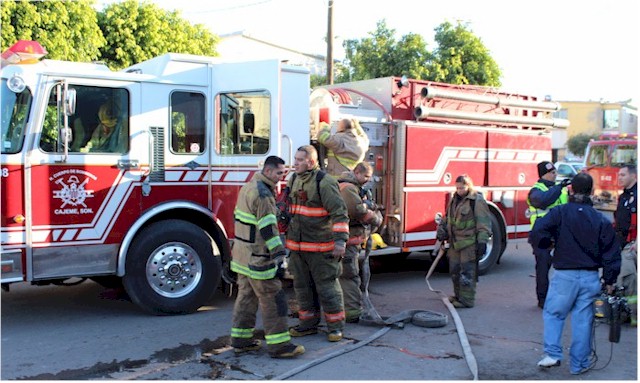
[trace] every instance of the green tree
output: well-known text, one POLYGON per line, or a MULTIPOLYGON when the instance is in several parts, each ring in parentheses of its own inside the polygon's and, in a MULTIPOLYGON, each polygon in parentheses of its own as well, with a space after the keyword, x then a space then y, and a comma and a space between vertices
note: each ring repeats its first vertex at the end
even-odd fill
POLYGON ((2 0, 0 12, 2 30, 1 37, 1 50, 3 51, 19 40, 36 40, 48 51, 47 58, 74 61, 86 62, 98 59, 100 55, 100 49, 105 45, 105 40, 97 24, 96 13, 92 6, 94 0, 62 1, 24 1, 2 0))
POLYGON ((595 139, 599 136, 596 134, 592 134, 580 133, 573 136, 568 139, 566 144, 569 151, 575 155, 582 156, 585 152, 586 148, 588 144, 591 139, 595 139))
POLYGON ((444 22, 435 29, 436 34, 434 39, 438 47, 433 51, 434 56, 430 66, 431 80, 455 84, 467 84, 493 86, 497 87, 501 85, 500 79, 501 73, 497 64, 490 55, 489 51, 479 38, 472 33, 467 27, 458 22, 455 26, 448 22, 444 22))
POLYGON ((102 51, 102 59, 113 69, 118 70, 165 53, 171 52, 213 56, 217 55, 215 47, 218 41, 218 37, 209 31, 202 24, 192 25, 181 17, 179 11, 168 12, 159 8, 154 4, 132 0, 127 0, 123 2, 110 4, 103 11, 98 13, 98 22, 107 42, 102 51))
POLYGON ((430 58, 430 54, 426 48, 427 44, 421 36, 413 33, 404 36, 399 40, 394 39, 395 29, 388 28, 384 19, 377 23, 376 31, 368 33, 371 36, 358 40, 348 40, 344 42, 346 54, 345 64, 349 67, 349 71, 343 71, 336 76, 337 80, 344 81, 347 76, 353 81, 381 77, 406 75, 411 78, 424 79, 428 76, 427 64, 430 58))

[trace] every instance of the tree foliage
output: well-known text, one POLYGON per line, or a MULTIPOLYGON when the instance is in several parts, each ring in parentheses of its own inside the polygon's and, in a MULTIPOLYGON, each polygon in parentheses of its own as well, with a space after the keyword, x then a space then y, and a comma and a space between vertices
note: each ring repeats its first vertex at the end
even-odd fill
POLYGON ((74 61, 91 61, 100 58, 100 49, 105 45, 105 40, 97 24, 95 11, 92 7, 93 0, 63 1, 24 1, 2 0, 0 13, 2 29, 1 38, 1 50, 3 51, 19 40, 37 40, 48 52, 47 58, 74 61))
POLYGON ((396 41, 395 30, 387 27, 386 20, 378 21, 376 30, 369 33, 369 37, 345 41, 344 45, 346 53, 345 65, 350 69, 336 75, 337 82, 403 75, 411 78, 460 84, 499 86, 500 70, 479 38, 474 35, 467 27, 459 23, 455 26, 446 21, 435 29, 435 42, 439 45, 431 53, 427 48, 427 44, 422 36, 410 33, 396 41))
POLYGON ((576 155, 581 156, 585 153, 586 148, 590 140, 598 137, 598 134, 593 134, 579 133, 569 138, 566 143, 568 150, 572 153, 576 155))
POLYGON ((218 55, 215 48, 219 39, 202 24, 192 25, 180 16, 178 11, 166 11, 153 4, 134 0, 112 3, 102 11, 97 11, 93 8, 94 0, 80 0, 26 1, 2 0, 0 13, 2 29, 1 42, 3 51, 19 40, 37 40, 48 52, 47 58, 71 61, 86 62, 98 60, 105 61, 112 69, 117 70, 168 52, 185 53, 213 56, 218 55))
POLYGON ((472 33, 465 25, 458 22, 455 26, 448 22, 444 22, 435 29, 435 41, 438 45, 434 52, 434 58, 431 64, 431 79, 435 81, 457 84, 469 84, 494 86, 499 87, 501 73, 497 64, 490 55, 488 50, 479 38, 472 33))
POLYGON ((168 52, 188 53, 202 55, 213 56, 217 55, 215 47, 219 39, 200 24, 192 25, 180 16, 178 11, 167 12, 150 3, 133 0, 128 0, 120 3, 114 3, 106 7, 98 16, 98 22, 107 40, 106 46, 102 50, 102 58, 113 69, 120 69, 168 52))
POLYGON ((335 76, 339 80, 344 81, 347 74, 351 81, 381 77, 406 75, 413 78, 427 78, 427 69, 426 65, 430 57, 429 53, 426 48, 426 43, 420 35, 410 33, 399 40, 394 39, 395 29, 388 29, 385 19, 377 22, 377 30, 368 34, 371 36, 358 40, 348 40, 344 42, 346 54, 346 64, 350 70, 335 76))

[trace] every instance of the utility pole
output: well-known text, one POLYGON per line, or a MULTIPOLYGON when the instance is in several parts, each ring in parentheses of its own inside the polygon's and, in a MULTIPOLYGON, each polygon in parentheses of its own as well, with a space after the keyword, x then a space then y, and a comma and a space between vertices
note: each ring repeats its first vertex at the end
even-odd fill
POLYGON ((326 73, 327 80, 327 84, 331 85, 334 83, 333 64, 333 6, 334 0, 328 0, 328 12, 327 35, 327 52, 326 59, 327 75, 326 73))

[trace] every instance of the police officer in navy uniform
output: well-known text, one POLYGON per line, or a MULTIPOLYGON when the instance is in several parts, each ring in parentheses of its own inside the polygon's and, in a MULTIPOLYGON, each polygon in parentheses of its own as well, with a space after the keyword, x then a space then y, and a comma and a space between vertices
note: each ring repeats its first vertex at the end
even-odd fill
MULTIPOLYGON (((568 191, 566 187, 570 182, 570 180, 563 180, 561 184, 556 184, 557 171, 552 163, 548 161, 542 161, 537 166, 539 180, 534 184, 529 193, 527 201, 529 207, 528 212, 532 229, 533 229, 536 219, 546 215, 551 208, 568 202, 568 191)), ((543 308, 549 284, 548 274, 551 267, 551 250, 537 248, 533 245, 533 252, 536 263, 535 267, 536 273, 536 291, 538 302, 538 307, 543 308)))
POLYGON ((617 208, 614 214, 616 234, 621 245, 623 247, 633 239, 635 239, 637 226, 637 223, 633 222, 633 215, 637 214, 637 169, 635 165, 628 164, 623 166, 619 171, 618 176, 618 183, 624 188, 623 193, 619 196, 617 208))

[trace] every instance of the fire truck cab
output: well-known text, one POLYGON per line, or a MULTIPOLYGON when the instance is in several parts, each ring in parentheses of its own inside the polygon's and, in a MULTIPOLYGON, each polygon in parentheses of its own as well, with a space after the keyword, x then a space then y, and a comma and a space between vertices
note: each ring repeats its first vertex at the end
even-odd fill
POLYGON ((159 314, 193 312, 214 294, 230 252, 230 241, 233 237, 233 211, 239 188, 253 176, 267 155, 293 156, 293 142, 308 141, 309 71, 272 60, 247 63, 222 63, 218 59, 168 53, 115 73, 102 64, 66 62, 51 60, 5 65, 1 71, 2 149, 1 166, 2 182, 2 285, 25 280, 34 284, 57 283, 72 277, 89 277, 106 284, 121 280, 133 301, 147 311, 159 314))

